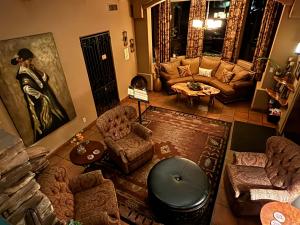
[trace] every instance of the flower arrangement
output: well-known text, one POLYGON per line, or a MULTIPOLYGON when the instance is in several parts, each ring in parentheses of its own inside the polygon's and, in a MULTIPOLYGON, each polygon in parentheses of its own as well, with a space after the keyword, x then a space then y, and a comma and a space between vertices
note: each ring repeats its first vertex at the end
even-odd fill
POLYGON ((76 133, 73 138, 72 138, 70 142, 73 144, 79 145, 83 142, 84 138, 83 133, 82 135, 82 131, 81 131, 77 133, 76 133))

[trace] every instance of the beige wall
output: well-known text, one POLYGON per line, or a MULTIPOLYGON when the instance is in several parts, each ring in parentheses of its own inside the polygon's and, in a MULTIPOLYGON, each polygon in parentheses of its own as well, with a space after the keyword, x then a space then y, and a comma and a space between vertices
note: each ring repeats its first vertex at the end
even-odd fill
MULTIPOLYGON (((127 96, 127 88, 132 77, 137 73, 136 58, 135 53, 130 53, 130 58, 127 62, 124 58, 124 48, 122 40, 122 31, 127 31, 129 39, 134 37, 133 19, 130 16, 129 4, 128 0, 54 0, 50 1, 30 0, 2 0, 0 11, 0 40, 48 32, 52 32, 55 40, 62 65, 77 115, 75 119, 52 133, 37 143, 48 147, 53 150, 60 146, 78 131, 92 122, 96 119, 96 113, 86 69, 80 45, 79 37, 105 31, 110 31, 116 74, 117 78, 119 95, 121 100, 127 96), (107 11, 109 3, 118 4, 118 11, 107 11), (86 117, 87 121, 84 125, 82 121, 82 117, 86 117)), ((0 103, 0 126, 11 132, 17 133, 1 101, 0 103)))

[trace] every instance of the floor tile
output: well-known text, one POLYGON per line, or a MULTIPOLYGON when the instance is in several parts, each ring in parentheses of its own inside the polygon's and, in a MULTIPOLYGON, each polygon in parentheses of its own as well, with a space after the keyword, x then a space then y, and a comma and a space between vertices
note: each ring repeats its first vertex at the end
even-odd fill
POLYGON ((213 213, 212 220, 212 224, 219 225, 238 225, 236 217, 234 216, 229 208, 222 205, 218 203, 215 203, 214 211, 213 213))

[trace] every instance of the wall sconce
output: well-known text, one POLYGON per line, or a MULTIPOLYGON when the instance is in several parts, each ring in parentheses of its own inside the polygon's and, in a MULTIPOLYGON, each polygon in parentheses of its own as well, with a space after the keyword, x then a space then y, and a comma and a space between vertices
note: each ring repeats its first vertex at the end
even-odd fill
POLYGON ((300 55, 300 42, 299 42, 296 47, 295 52, 295 54, 300 55))
POLYGON ((127 31, 123 31, 122 33, 124 46, 126 47, 128 44, 127 31))
POLYGON ((135 50, 134 46, 135 48, 134 43, 134 39, 130 39, 129 43, 130 41, 130 48, 131 52, 134 52, 135 50))

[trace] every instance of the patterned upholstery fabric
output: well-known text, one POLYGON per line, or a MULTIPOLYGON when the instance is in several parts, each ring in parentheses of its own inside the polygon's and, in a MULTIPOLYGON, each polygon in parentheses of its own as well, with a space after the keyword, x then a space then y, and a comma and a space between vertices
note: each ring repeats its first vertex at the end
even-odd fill
POLYGON ((234 196, 232 202, 232 207, 237 214, 242 215, 254 215, 259 213, 262 202, 272 201, 273 200, 287 202, 291 202, 300 195, 300 146, 283 137, 278 136, 275 136, 268 138, 265 153, 235 152, 233 165, 227 165, 226 170, 227 175, 225 179, 229 180, 228 185, 224 187, 228 190, 228 199, 232 198, 230 189, 232 189, 234 196), (248 210, 244 207, 247 203, 248 210), (243 196, 249 196, 246 198, 243 196))
POLYGON ((222 61, 221 59, 221 62, 215 74, 215 77, 220 80, 223 74, 224 69, 226 69, 228 71, 232 71, 235 66, 235 64, 228 62, 222 61))
POLYGON ((125 173, 128 173, 147 162, 152 158, 153 154, 153 144, 150 138, 152 132, 147 128, 137 123, 133 122, 136 117, 136 112, 134 108, 130 106, 118 106, 102 114, 97 120, 97 126, 100 132, 105 139, 104 140, 108 148, 111 159, 115 161, 125 173))
POLYGON ((262 153, 246 152, 234 152, 234 163, 235 165, 252 166, 260 167, 264 168, 266 165, 268 159, 266 155, 267 154, 262 153))
POLYGON ((82 174, 75 178, 70 180, 68 179, 65 168, 61 167, 51 167, 43 172, 38 179, 41 187, 41 191, 48 196, 54 208, 54 212, 59 220, 65 225, 70 219, 75 219, 86 225, 108 225, 119 224, 120 219, 116 196, 113 184, 110 180, 104 179, 100 171, 94 171, 86 174, 82 174))
POLYGON ((235 192, 235 197, 238 198, 242 192, 246 192, 253 188, 269 188, 273 187, 267 176, 266 172, 264 168, 248 166, 228 165, 227 164, 227 169, 229 177, 231 181, 233 188, 235 192))
POLYGON ((191 70, 190 69, 190 65, 187 65, 183 66, 179 66, 178 69, 180 78, 181 77, 191 76, 192 74, 191 70))
POLYGON ((196 57, 198 58, 183 59, 181 62, 183 66, 188 65, 190 65, 190 69, 193 75, 194 74, 198 74, 198 71, 200 63, 200 57, 196 57))

